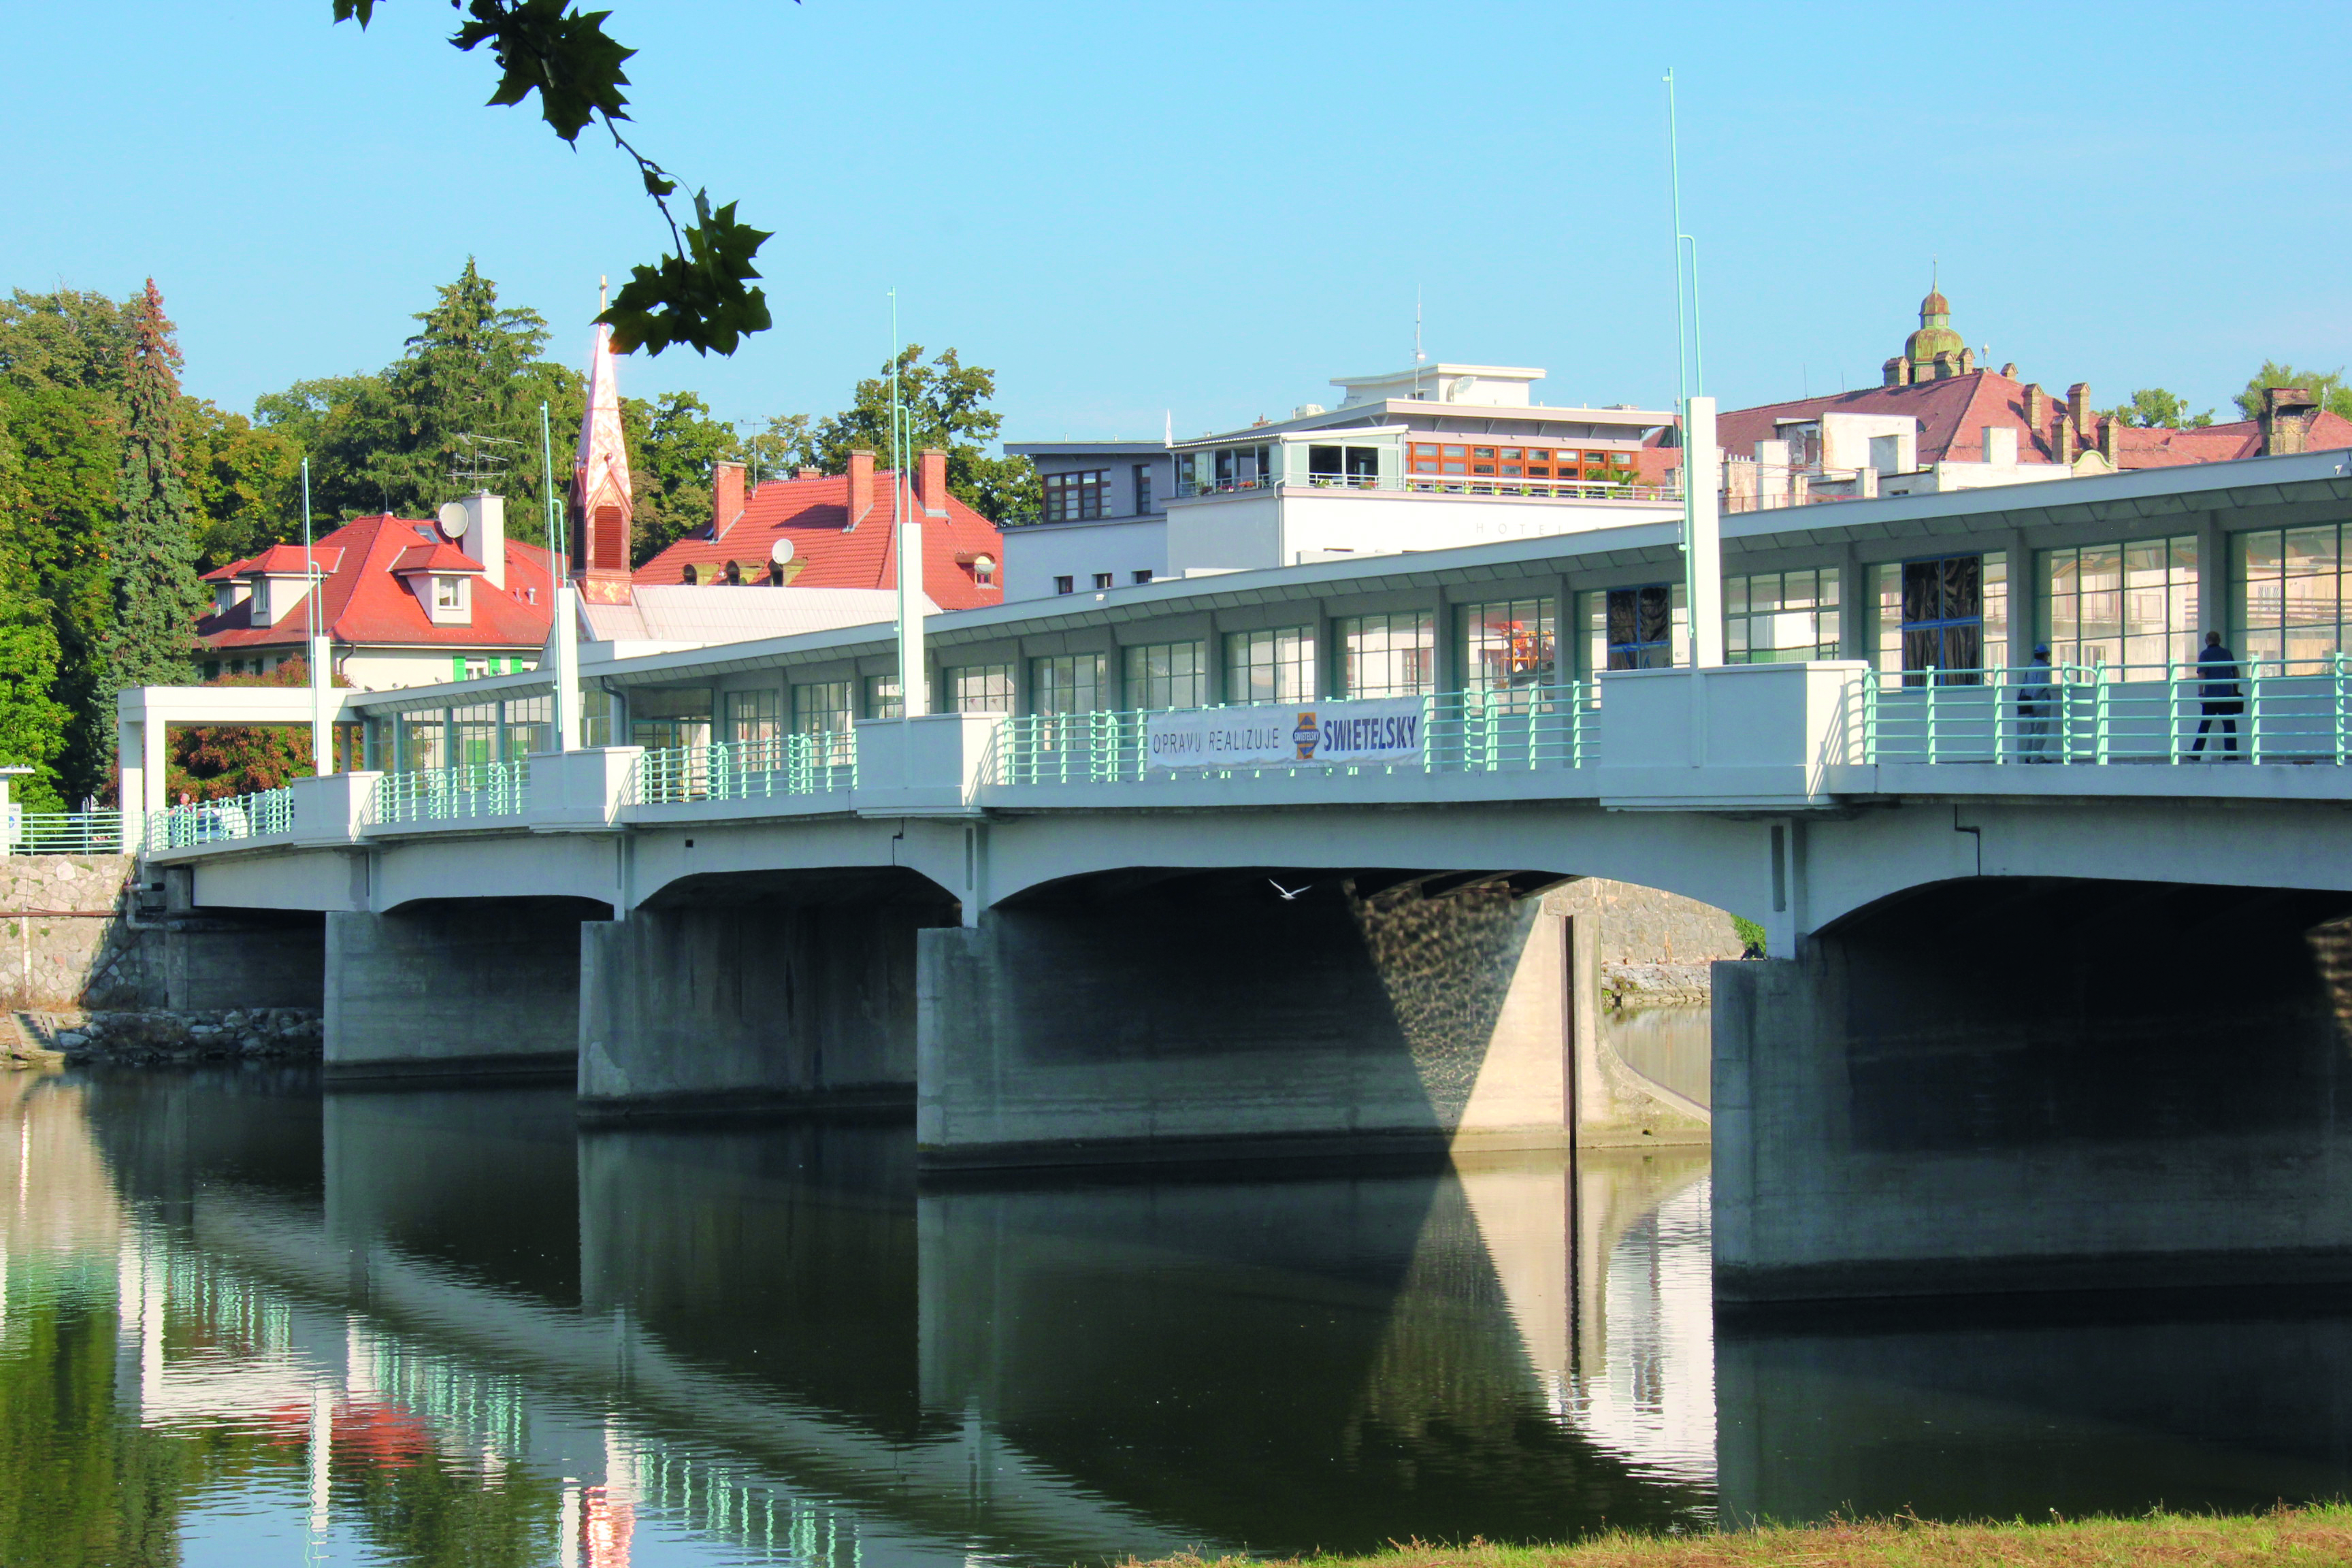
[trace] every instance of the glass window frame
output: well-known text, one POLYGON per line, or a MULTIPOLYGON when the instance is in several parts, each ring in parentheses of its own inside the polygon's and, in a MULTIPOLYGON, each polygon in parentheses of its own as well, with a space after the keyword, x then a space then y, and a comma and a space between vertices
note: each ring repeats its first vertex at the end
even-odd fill
POLYGON ((1123 701, 1129 710, 1151 711, 1203 708, 1209 704, 1209 648, 1205 639, 1185 639, 1164 643, 1128 645, 1121 652, 1123 701))
POLYGON ((1429 695, 1436 689, 1435 615, 1431 609, 1419 609, 1341 617, 1332 622, 1331 643, 1335 658, 1330 690, 1335 700, 1429 695))
POLYGON ((1229 704, 1307 702, 1316 700, 1316 634, 1312 624, 1225 633, 1223 645, 1223 700, 1229 704))

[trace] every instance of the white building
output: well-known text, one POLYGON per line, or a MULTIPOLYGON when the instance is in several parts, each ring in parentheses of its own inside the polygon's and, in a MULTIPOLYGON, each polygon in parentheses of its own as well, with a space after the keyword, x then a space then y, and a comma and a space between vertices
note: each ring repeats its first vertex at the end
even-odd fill
POLYGON ((1006 450, 1033 458, 1048 488, 1043 519, 1006 532, 1008 600, 1125 589, 1165 576, 1188 576, 1564 533, 1675 517, 1681 505, 1660 451, 1644 441, 1674 416, 1633 406, 1552 408, 1531 396, 1542 369, 1423 363, 1394 373, 1334 379, 1344 395, 1336 408, 1305 404, 1286 419, 1171 443, 1020 443, 1006 450))

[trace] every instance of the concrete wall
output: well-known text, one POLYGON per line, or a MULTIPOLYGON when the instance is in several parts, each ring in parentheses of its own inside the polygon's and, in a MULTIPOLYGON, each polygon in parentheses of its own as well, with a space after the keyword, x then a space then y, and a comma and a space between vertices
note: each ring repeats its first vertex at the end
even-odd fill
POLYGON ((894 884, 871 899, 808 903, 787 898, 637 909, 624 921, 584 925, 581 943, 582 1005, 578 1033, 581 1108, 589 1114, 750 1110, 782 1104, 908 1104, 916 1079, 916 943, 919 928, 953 921, 953 907, 894 884))
POLYGON ((1282 900, 1258 873, 1245 872, 990 910, 979 927, 924 931, 919 943, 919 1148, 935 1164, 1044 1163, 1327 1147, 1343 1138, 1411 1149, 1557 1146, 1566 1138, 1566 985, 1562 921, 1498 885, 1431 900, 1410 889, 1365 900, 1346 881, 1317 885, 1297 900, 1282 900))
POLYGON ((2341 897, 1983 878, 1874 909, 1803 944, 1795 959, 1717 965, 1715 1003, 1716 1291, 1728 1300, 2274 1281, 2352 1277, 2352 1128, 2340 1108, 2352 1083, 2333 994, 2305 933, 2341 908, 2341 897))
POLYGON ((1546 909, 1566 916, 1593 915, 1597 922, 1596 958, 1603 965, 1697 963, 1740 957, 1745 948, 1726 911, 1679 895, 1630 882, 1587 877, 1556 889, 1545 896, 1546 909))
POLYGON ((215 916, 173 916, 163 936, 163 1006, 180 1012, 265 1007, 314 1008, 322 1005, 325 961, 323 916, 287 912, 231 919, 215 916))
POLYGON ((569 1071, 576 1060, 582 922, 603 907, 569 900, 471 900, 415 904, 393 915, 336 910, 326 915, 325 1062, 331 1079, 569 1071))

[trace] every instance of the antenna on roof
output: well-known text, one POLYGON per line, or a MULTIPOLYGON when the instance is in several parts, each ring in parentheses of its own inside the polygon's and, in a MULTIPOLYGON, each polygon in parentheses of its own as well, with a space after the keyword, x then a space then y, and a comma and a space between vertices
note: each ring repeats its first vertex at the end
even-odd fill
POLYGON ((1421 285, 1417 284, 1414 324, 1413 358, 1417 365, 1425 360, 1423 345, 1423 292, 1421 285))
POLYGON ((456 435, 449 472, 450 482, 467 487, 470 490, 488 490, 492 481, 503 478, 523 449, 521 440, 461 432, 456 435))
POLYGON ((600 275, 599 283, 599 316, 604 313, 607 308, 607 278, 604 275, 600 275))

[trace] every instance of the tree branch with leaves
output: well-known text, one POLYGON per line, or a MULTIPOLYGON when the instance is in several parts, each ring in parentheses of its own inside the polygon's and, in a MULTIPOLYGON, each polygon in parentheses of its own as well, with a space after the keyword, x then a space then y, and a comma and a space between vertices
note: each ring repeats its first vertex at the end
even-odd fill
MULTIPOLYGON (((743 338, 772 325, 754 261, 770 234, 738 220, 735 202, 714 205, 705 188, 693 192, 694 220, 681 228, 670 200, 681 190, 679 178, 638 150, 620 131, 628 115, 624 64, 635 53, 604 31, 610 12, 578 13, 570 0, 449 0, 467 17, 449 42, 468 53, 488 44, 502 75, 488 104, 514 107, 537 91, 544 121, 570 146, 591 123, 602 123, 618 149, 631 159, 670 232, 673 248, 653 264, 638 264, 598 321, 613 329, 615 350, 656 354, 673 343, 730 356, 743 338)), ((334 21, 356 20, 363 31, 372 21, 379 0, 332 0, 334 21)))

